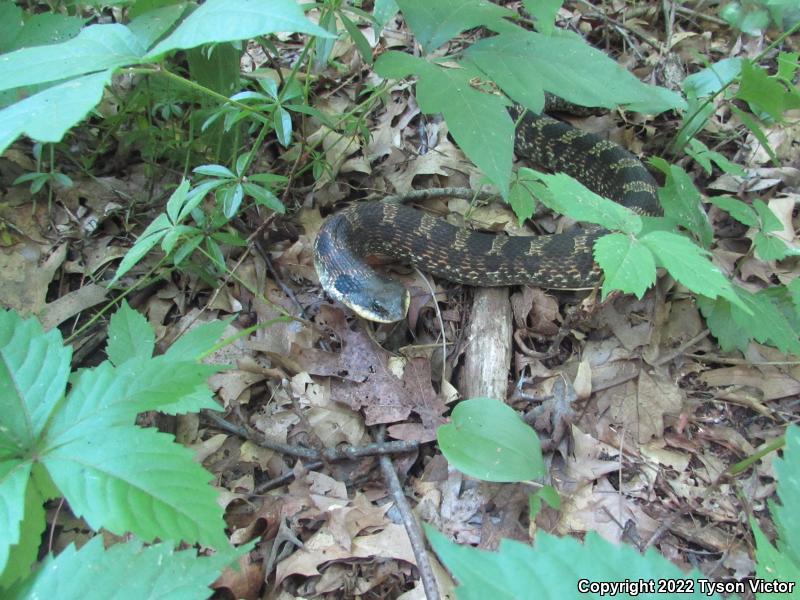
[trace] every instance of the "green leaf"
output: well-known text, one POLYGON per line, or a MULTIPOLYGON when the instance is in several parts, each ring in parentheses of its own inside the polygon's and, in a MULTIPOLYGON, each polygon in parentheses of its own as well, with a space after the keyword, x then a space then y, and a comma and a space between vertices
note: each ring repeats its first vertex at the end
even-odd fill
POLYGON ((741 58, 727 58, 719 61, 702 70, 687 76, 684 80, 682 85, 685 93, 688 95, 692 95, 697 98, 701 98, 709 96, 719 91, 736 79, 740 74, 743 62, 741 58))
POLYGON ((137 540, 115 544, 104 551, 103 536, 97 535, 78 550, 71 543, 56 557, 48 555, 40 568, 21 585, 13 589, 13 598, 52 598, 94 600, 105 600, 111 598, 133 598, 194 599, 210 597, 212 590, 208 587, 220 574, 223 568, 252 549, 252 544, 209 556, 199 556, 194 549, 175 551, 169 543, 161 543, 145 547, 137 540))
POLYGON ((288 147, 291 143, 292 131, 292 123, 290 114, 284 107, 278 107, 273 114, 273 122, 277 139, 284 147, 288 147))
POLYGON ((451 134, 464 152, 500 189, 502 195, 507 195, 510 182, 513 149, 514 125, 506 110, 506 101, 499 96, 480 91, 473 86, 474 79, 479 74, 469 65, 460 65, 455 68, 445 68, 400 52, 392 51, 382 54, 375 65, 376 72, 386 78, 403 78, 413 73, 418 75, 417 98, 420 107, 426 114, 443 113, 451 134), (492 122, 492 127, 481 126, 487 122, 492 122))
POLYGON ((550 36, 519 30, 481 40, 470 47, 465 55, 517 102, 539 114, 543 105, 542 89, 577 105, 613 108, 623 104, 632 110, 656 113, 675 108, 685 108, 686 104, 679 95, 671 91, 644 84, 601 51, 592 48, 578 35, 562 32, 550 36))
POLYGON ((0 111, 0 154, 22 133, 39 142, 59 142, 68 130, 86 116, 92 108, 100 102, 105 86, 111 81, 112 71, 108 70, 68 81, 54 86, 9 106, 0 111), (53 110, 54 105, 58 107, 57 111, 53 110))
POLYGON ((777 79, 769 77, 765 71, 749 61, 743 61, 741 80, 736 97, 749 103, 752 108, 763 110, 776 120, 781 120, 787 107, 785 101, 786 89, 777 79))
POLYGON ((270 33, 284 32, 289 33, 299 32, 326 38, 335 37, 307 19, 298 4, 292 0, 209 0, 201 5, 168 36, 147 54, 146 58, 154 59, 174 50, 193 48, 204 44, 251 39, 270 33))
POLYGON ((764 261, 781 260, 789 256, 796 256, 800 255, 800 250, 789 247, 783 239, 775 236, 759 232, 755 235, 754 240, 757 255, 759 259, 764 261))
POLYGON ((790 294, 792 301, 794 304, 796 313, 800 318, 800 277, 796 277, 787 285, 787 289, 790 294))
POLYGON ((782 223, 763 200, 756 198, 753 203, 753 206, 761 222, 761 228, 763 232, 779 231, 783 229, 782 223))
POLYGON ((5 459, 0 462, 0 574, 4 571, 10 555, 11 546, 18 544, 21 538, 20 534, 22 521, 24 516, 26 489, 28 485, 32 463, 28 460, 22 459, 5 459))
POLYGON ((70 16, 58 13, 48 12, 28 15, 22 27, 14 38, 10 47, 0 46, 0 52, 6 52, 17 49, 61 43, 77 36, 88 19, 75 16, 70 16))
POLYGON ((77 37, 62 43, 21 49, 4 55, 0 55, 0 91, 19 87, 62 80, 99 71, 112 70, 119 67, 140 62, 141 57, 145 49, 127 27, 118 23, 86 26, 77 37))
POLYGON ((754 210, 748 204, 730 196, 725 195, 721 196, 708 197, 709 202, 727 212, 735 219, 741 223, 750 227, 755 227, 758 223, 758 219, 754 210))
POLYGON ((546 184, 551 193, 541 197, 541 201, 553 210, 577 220, 595 223, 609 229, 635 235, 640 232, 642 227, 642 222, 640 217, 630 209, 596 194, 575 179, 563 173, 549 174, 540 173, 536 176, 546 184))
MULTIPOLYGON (((374 0, 373 16, 379 27, 381 29, 398 13, 399 8, 395 0, 374 0)), ((380 32, 377 30, 376 34, 380 32)))
POLYGON ((731 306, 731 314, 735 323, 750 337, 761 343, 766 343, 774 346, 782 352, 800 354, 800 327, 789 306, 785 313, 780 305, 782 300, 773 295, 773 290, 781 290, 781 288, 766 289, 754 294, 737 287, 735 291, 744 310, 738 306, 731 306))
POLYGON ((429 53, 462 32, 480 26, 489 26, 505 17, 515 16, 514 12, 485 0, 437 0, 433 3, 429 0, 396 0, 405 19, 425 53, 429 53))
POLYGON ((174 4, 159 7, 141 14, 132 19, 128 24, 128 28, 141 43, 144 48, 148 48, 166 33, 170 30, 186 10, 187 2, 179 2, 174 4))
POLYGON ((170 230, 172 226, 167 215, 162 213, 153 221, 148 226, 131 249, 130 249, 121 262, 114 277, 108 285, 112 285, 139 262, 166 234, 170 230))
POLYGON ((167 201, 166 208, 166 212, 171 224, 179 224, 178 217, 182 212, 182 208, 186 201, 189 189, 189 182, 187 179, 183 179, 167 201))
POLYGON ((702 206, 702 196, 690 177, 682 167, 670 164, 659 157, 652 157, 650 162, 665 174, 666 178, 664 186, 659 189, 659 200, 666 216, 685 228, 707 248, 711 245, 714 235, 707 216, 702 206))
POLYGON ((2 310, 0 314, 0 457, 21 457, 35 446, 58 402, 64 395, 70 368, 71 348, 64 347, 59 329, 53 329, 45 333, 37 320, 32 318, 24 320, 14 312, 2 310))
POLYGON ((742 352, 746 351, 752 336, 733 319, 733 311, 737 309, 732 306, 730 302, 723 298, 712 299, 702 296, 697 296, 697 302, 711 332, 716 338, 721 349, 726 353, 736 348, 742 352))
POLYGON ((644 293, 656 281, 656 265, 652 254, 649 249, 639 242, 636 238, 620 233, 614 233, 599 238, 594 244, 594 254, 595 260, 604 271, 604 279, 602 289, 603 299, 613 290, 620 290, 626 293, 631 293, 641 299, 644 293))
MULTIPOLYGON (((366 39, 363 34, 351 19, 341 12, 340 11, 339 16, 347 32, 352 39, 360 55, 365 63, 371 65, 373 61, 372 56, 372 49, 369 43, 366 39)), ((289 144, 284 144, 285 146, 289 144)))
POLYGON ((23 10, 13 2, 9 1, 0 2, 0 53, 5 53, 18 48, 18 46, 13 42, 23 27, 23 10))
POLYGON ((441 450, 448 462, 467 475, 487 481, 503 482, 524 481, 541 477, 545 472, 538 438, 534 430, 527 425, 512 408, 500 401, 488 398, 475 398, 460 402, 453 411, 451 423, 441 426, 436 433, 441 450))
POLYGON ((517 171, 517 176, 512 182, 509 193, 508 201, 521 224, 532 216, 535 212, 537 192, 544 188, 537 178, 538 173, 524 166, 517 171))
POLYGON ((119 366, 130 359, 137 358, 148 359, 152 356, 155 346, 155 335, 153 329, 142 314, 131 308, 124 299, 120 307, 111 318, 108 329, 108 339, 106 351, 108 358, 115 366, 119 366))
POLYGON ((523 3, 526 9, 536 21, 536 29, 540 32, 546 35, 550 35, 555 29, 554 24, 555 18, 563 2, 562 0, 524 0, 523 3))
POLYGON ((0 555, 6 555, 0 561, 0 587, 4 588, 29 573, 38 556, 39 548, 46 525, 44 503, 55 496, 53 492, 45 493, 39 483, 37 474, 43 471, 42 466, 34 463, 31 469, 24 469, 26 476, 21 496, 14 498, 5 498, 6 488, 1 493, 4 501, 11 500, 15 505, 4 507, 10 512, 1 514, 13 514, 9 511, 16 511, 21 505, 23 509, 22 520, 16 524, 16 528, 12 526, 12 532, 3 531, 0 543, 0 555), (10 543, 12 534, 19 540, 8 548, 5 543, 10 543), (12 533, 15 528, 17 533, 12 533))
POLYGON ((779 162, 775 153, 768 139, 756 120, 733 104, 730 104, 729 107, 733 113, 737 116, 758 141, 770 157, 775 165, 779 165, 779 162))
POLYGON ((269 190, 261 186, 251 183, 245 183, 243 187, 245 192, 250 196, 254 198, 258 204, 265 206, 271 210, 280 214, 285 214, 285 207, 281 201, 269 190))
POLYGON ((169 360, 195 360, 211 348, 222 335, 234 318, 234 316, 225 319, 212 321, 198 324, 188 331, 184 332, 170 347, 164 355, 169 360))
MULTIPOLYGON (((800 577, 800 562, 793 561, 791 556, 786 554, 773 546, 761 530, 756 520, 751 517, 750 521, 754 539, 756 543, 756 577, 768 581, 797 582, 800 577)), ((769 597, 790 599, 795 594, 778 595, 773 593, 756 596, 760 598, 769 597)), ((791 537, 798 537, 790 534, 791 537)))
MULTIPOLYGON (((591 582, 624 582, 653 581, 654 589, 639 588, 629 596, 652 591, 648 596, 655 597, 655 582, 660 579, 695 580, 693 593, 680 594, 682 598, 721 598, 717 593, 709 597, 701 591, 696 580, 706 578, 696 569, 687 575, 651 547, 642 555, 630 545, 610 543, 593 532, 588 532, 583 543, 572 537, 558 538, 541 531, 536 536, 534 547, 511 539, 501 539, 497 553, 456 544, 429 525, 424 525, 425 532, 433 549, 458 582, 457 594, 458 600, 469 600, 533 598, 579 598, 581 594, 579 584, 591 582)), ((601 597, 598 593, 586 597, 601 597)), ((610 589, 604 593, 610 596, 610 589)))
POLYGON ((173 437, 150 429, 141 429, 131 426, 120 426, 105 429, 101 435, 86 435, 47 450, 42 457, 42 461, 56 484, 63 493, 75 515, 83 517, 95 529, 105 528, 119 535, 131 532, 148 542, 158 538, 176 543, 181 540, 221 548, 228 547, 228 542, 223 529, 222 510, 216 501, 217 493, 208 483, 212 477, 193 458, 191 451, 173 442, 173 437))
POLYGON ((223 187, 217 191, 217 197, 222 205, 222 211, 226 218, 231 219, 237 214, 244 196, 244 189, 242 184, 237 182, 236 184, 223 187))
POLYGON ((223 165, 213 164, 208 164, 199 166, 193 169, 193 173, 219 178, 224 178, 235 179, 236 175, 229 169, 223 165))
POLYGON ((800 428, 796 425, 790 424, 786 430, 783 458, 776 458, 773 463, 777 479, 777 491, 781 504, 770 503, 770 510, 779 533, 778 543, 779 557, 772 556, 770 561, 762 565, 761 543, 758 544, 758 557, 757 574, 760 578, 765 576, 769 579, 782 579, 782 575, 786 574, 790 577, 786 581, 797 581, 800 573, 800 539, 795 524, 800 512, 800 455, 800 428), (768 575, 770 565, 780 569, 776 572, 768 575), (791 569, 783 560, 792 561, 791 569))
POLYGON ((681 235, 665 231, 654 231, 647 234, 640 239, 641 243, 651 250, 657 260, 657 264, 664 267, 677 280, 692 291, 713 298, 720 296, 726 298, 747 312, 748 308, 736 294, 727 278, 708 259, 704 250, 694 244, 687 238, 681 235))
POLYGON ((709 176, 712 171, 711 164, 712 160, 723 172, 741 176, 745 174, 745 170, 740 166, 728 160, 725 156, 718 152, 710 150, 704 143, 696 139, 689 139, 689 147, 685 149, 686 153, 697 161, 709 176))

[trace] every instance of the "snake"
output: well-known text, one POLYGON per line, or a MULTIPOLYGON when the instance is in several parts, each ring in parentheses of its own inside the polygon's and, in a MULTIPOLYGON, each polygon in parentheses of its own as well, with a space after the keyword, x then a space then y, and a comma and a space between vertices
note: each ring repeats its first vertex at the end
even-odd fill
MULTIPOLYGON (((601 272, 594 260, 593 249, 595 240, 609 232, 599 226, 577 227, 561 233, 525 236, 485 233, 453 225, 444 219, 399 203, 372 200, 357 203, 328 217, 319 230, 314 245, 314 262, 321 286, 329 296, 347 306, 360 316, 371 321, 390 323, 405 319, 410 301, 409 291, 402 284, 379 273, 367 264, 365 257, 379 254, 410 263, 421 270, 452 282, 481 287, 527 285, 557 290, 592 289, 601 281, 601 272)), ((608 198, 644 216, 662 215, 655 181, 640 160, 620 145, 545 114, 537 114, 514 105, 507 110, 517 123, 513 148, 517 155, 549 171, 566 173, 597 194, 608 198)))

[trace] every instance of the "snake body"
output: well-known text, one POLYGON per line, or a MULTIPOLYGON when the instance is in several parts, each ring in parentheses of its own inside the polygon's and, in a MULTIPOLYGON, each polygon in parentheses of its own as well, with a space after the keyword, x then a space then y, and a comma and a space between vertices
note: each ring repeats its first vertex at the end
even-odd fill
MULTIPOLYGON (((357 204, 328 218, 318 233, 314 250, 315 265, 323 290, 367 319, 382 322, 394 322, 405 317, 410 297, 404 286, 374 271, 363 259, 367 255, 382 254, 406 261, 425 271, 448 280, 475 286, 497 286, 529 284, 552 289, 584 289, 594 287, 601 275, 593 259, 593 242, 608 231, 597 227, 541 236, 512 236, 488 234, 457 227, 442 219, 400 204, 372 201, 357 204)), ((547 116, 527 112, 522 117, 515 135, 515 153, 548 170, 567 173, 595 192, 644 215, 660 215, 655 181, 640 161, 621 146, 547 116)), ((522 108, 514 107, 509 111, 516 120, 522 113, 522 108)))

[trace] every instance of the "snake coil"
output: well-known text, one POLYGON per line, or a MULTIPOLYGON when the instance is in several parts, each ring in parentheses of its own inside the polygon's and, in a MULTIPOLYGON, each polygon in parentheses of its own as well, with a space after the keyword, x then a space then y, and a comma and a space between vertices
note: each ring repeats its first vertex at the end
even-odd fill
MULTIPOLYGON (((570 290, 591 288, 599 281, 600 272, 593 259, 593 242, 608 231, 595 227, 550 235, 522 236, 494 235, 457 227, 444 220, 399 204, 372 201, 357 204, 328 218, 318 233, 314 249, 314 261, 321 285, 328 294, 367 319, 380 322, 393 322, 405 318, 410 297, 404 286, 374 271, 364 260, 365 255, 382 254, 406 261, 425 271, 451 281, 476 286, 498 286, 529 284, 552 289, 570 290)), ((641 161, 619 145, 547 116, 527 112, 522 117, 515 136, 515 153, 548 170, 567 173, 598 194, 609 198, 643 215, 660 215, 655 182, 641 161)), ((523 112, 522 107, 512 107, 509 112, 516 120, 523 112)))

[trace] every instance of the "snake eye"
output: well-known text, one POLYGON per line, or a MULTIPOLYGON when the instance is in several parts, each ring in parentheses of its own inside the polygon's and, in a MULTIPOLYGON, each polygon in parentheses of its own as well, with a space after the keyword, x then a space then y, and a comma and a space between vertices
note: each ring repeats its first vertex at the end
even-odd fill
POLYGON ((381 302, 376 301, 372 301, 370 305, 371 312, 377 316, 384 318, 388 316, 388 313, 384 306, 379 303, 381 302))

